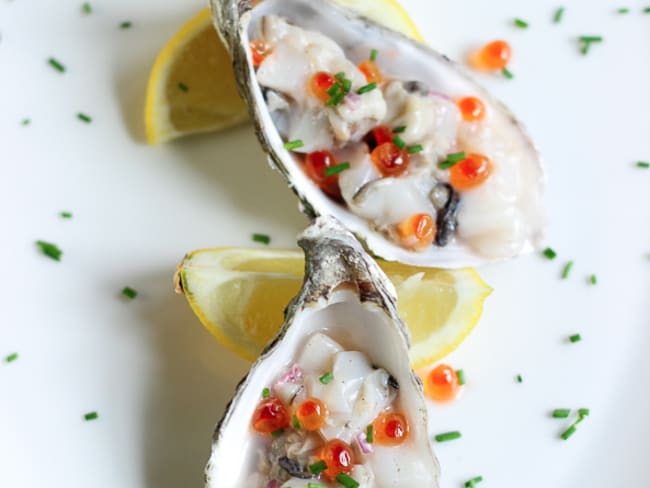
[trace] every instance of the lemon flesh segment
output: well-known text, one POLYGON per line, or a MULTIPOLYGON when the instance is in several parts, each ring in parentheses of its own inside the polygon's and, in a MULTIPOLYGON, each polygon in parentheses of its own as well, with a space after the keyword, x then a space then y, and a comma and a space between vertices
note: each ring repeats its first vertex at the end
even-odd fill
MULTIPOLYGON (((180 265, 176 279, 195 313, 203 324, 222 344, 248 360, 254 360, 269 341, 274 337, 283 321, 283 309, 301 288, 305 261, 301 252, 286 250, 264 250, 233 248, 216 248, 196 251, 188 255, 180 265)), ((473 269, 447 270, 409 267, 396 263, 378 262, 396 286, 399 312, 411 331, 412 338, 411 365, 416 369, 429 365, 451 352, 466 338, 480 318, 484 300, 492 290, 473 269)))

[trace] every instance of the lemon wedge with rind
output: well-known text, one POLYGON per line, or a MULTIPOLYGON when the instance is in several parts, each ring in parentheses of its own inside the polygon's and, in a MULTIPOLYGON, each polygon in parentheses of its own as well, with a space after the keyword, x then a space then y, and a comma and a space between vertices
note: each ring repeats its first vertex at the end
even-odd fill
MULTIPOLYGON (((201 323, 215 336, 220 343, 248 360, 254 360, 264 347, 275 335, 283 320, 284 308, 300 289, 303 280, 304 260, 301 251, 234 248, 214 248, 195 251, 187 255, 177 270, 175 281, 177 291, 184 294, 201 323)), ((412 336, 411 365, 415 370, 431 364, 453 351, 475 327, 481 315, 484 301, 492 290, 473 269, 447 270, 409 267, 396 263, 378 262, 396 286, 399 312, 409 327, 412 336)))

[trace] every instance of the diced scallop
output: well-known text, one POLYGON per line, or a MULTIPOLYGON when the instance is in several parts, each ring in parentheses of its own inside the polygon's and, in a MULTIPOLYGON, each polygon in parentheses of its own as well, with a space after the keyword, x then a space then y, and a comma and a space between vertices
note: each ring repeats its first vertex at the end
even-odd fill
POLYGON ((315 333, 308 339, 303 348, 300 356, 297 362, 305 373, 320 374, 331 371, 333 363, 334 356, 338 353, 344 350, 342 346, 325 334, 319 333, 315 333))
POLYGON ((364 142, 352 145, 348 145, 343 149, 335 151, 334 155, 337 161, 350 163, 350 167, 339 174, 339 187, 343 198, 349 205, 353 203, 353 197, 364 185, 382 177, 371 160, 367 145, 364 142))
POLYGON ((260 85, 274 90, 291 97, 300 104, 305 104, 309 101, 306 86, 308 78, 310 74, 309 63, 309 59, 304 51, 287 43, 280 43, 273 50, 264 60, 259 67, 257 71, 257 78, 260 85))
POLYGON ((350 474, 350 476, 359 484, 358 488, 373 488, 376 486, 374 473, 372 471, 368 466, 361 464, 355 464, 350 474))
POLYGON ((343 103, 335 107, 328 109, 328 117, 337 140, 344 142, 351 140, 355 142, 359 140, 374 127, 378 125, 386 115, 386 103, 380 90, 374 90, 362 95, 347 96, 343 103))
POLYGON ((390 405, 395 398, 395 393, 389 385, 389 374, 383 369, 377 369, 368 375, 365 379, 353 407, 351 421, 356 428, 362 429, 369 424, 384 410, 390 405))
POLYGON ((323 150, 331 148, 334 143, 334 138, 325 113, 307 109, 296 109, 289 114, 287 140, 292 141, 298 140, 303 141, 303 146, 295 150, 296 152, 307 153, 318 150, 323 150))

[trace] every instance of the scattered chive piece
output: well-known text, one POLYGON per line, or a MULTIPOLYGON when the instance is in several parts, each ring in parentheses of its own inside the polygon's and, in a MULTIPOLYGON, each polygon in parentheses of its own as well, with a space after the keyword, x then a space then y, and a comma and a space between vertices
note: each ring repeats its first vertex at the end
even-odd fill
POLYGON ((319 483, 308 482, 307 488, 326 488, 325 485, 323 485, 319 483))
POLYGON ((376 61, 378 54, 378 50, 376 49, 372 49, 370 53, 370 61, 376 61))
POLYGON ((48 63, 55 69, 61 73, 64 73, 66 70, 65 66, 60 62, 54 58, 52 57, 48 59, 48 63))
POLYGON ((189 87, 184 83, 183 82, 179 82, 178 84, 178 88, 182 91, 184 92, 188 92, 189 91, 189 87))
POLYGON ((648 14, 650 13, 650 7, 647 7, 643 9, 643 13, 648 14))
POLYGON ((394 134, 397 134, 405 132, 406 128, 406 126, 401 126, 394 128, 393 131, 394 134))
POLYGON ((564 268, 562 274, 562 279, 566 279, 568 278, 574 263, 572 259, 571 261, 567 262, 567 263, 564 268))
POLYGON ((604 37, 600 36, 579 36, 579 41, 588 43, 595 42, 602 42, 604 37))
POLYGON ((22 125, 25 126, 29 125, 31 122, 31 120, 27 118, 25 120, 24 118, 21 122, 22 125))
POLYGON ((360 485, 359 484, 358 482, 348 475, 344 473, 339 473, 336 477, 337 482, 342 485, 346 488, 356 488, 360 485))
POLYGON ((435 436, 435 440, 438 442, 444 442, 453 440, 461 438, 461 433, 458 431, 453 431, 444 433, 435 436))
POLYGON ((518 374, 516 377, 517 382, 519 383, 523 383, 523 378, 521 374, 518 374))
POLYGON ((85 2, 82 6, 82 10, 84 14, 89 14, 92 12, 92 8, 90 4, 91 3, 85 2))
POLYGON ((309 470, 312 474, 317 475, 321 473, 327 469, 327 465, 325 461, 322 460, 317 462, 310 465, 309 466, 309 470))
POLYGON ((284 433, 284 429, 281 428, 276 430, 272 432, 271 431, 271 436, 275 438, 279 437, 280 436, 284 433))
POLYGON ((342 82, 346 79, 345 77, 345 73, 343 72, 339 72, 335 74, 335 78, 341 82, 342 82))
POLYGON ((121 23, 120 26, 121 29, 127 29, 131 27, 132 26, 132 22, 128 21, 125 21, 121 23))
POLYGON ((265 387, 262 391, 262 396, 264 399, 268 399, 270 396, 270 389, 265 387))
POLYGON ((325 168, 324 173, 325 176, 328 177, 335 175, 350 168, 350 164, 349 162, 345 162, 336 165, 325 168))
POLYGON ((406 147, 406 143, 399 137, 397 136, 393 138, 393 143, 401 149, 403 149, 406 147))
POLYGON ((339 89, 339 85, 335 84, 333 86, 328 89, 327 94, 331 97, 335 96, 338 93, 339 89))
POLYGON ((453 166, 457 163, 467 158, 464 152, 459 152, 457 153, 452 153, 448 154, 446 160, 441 162, 439 165, 439 169, 447 169, 453 166))
POLYGON ((13 353, 11 354, 5 358, 6 363, 10 363, 18 359, 18 353, 13 353))
POLYGON ((556 11, 553 19, 554 23, 560 23, 562 19, 564 11, 564 7, 561 7, 556 10, 556 11))
POLYGON ((373 82, 364 86, 363 86, 357 90, 357 94, 361 95, 374 90, 377 86, 377 82, 373 82))
POLYGON ((374 442, 374 438, 373 425, 371 424, 367 426, 366 431, 366 440, 368 443, 372 443, 374 442))
POLYGON ((568 418, 570 414, 571 410, 569 409, 554 409, 552 413, 552 417, 555 418, 568 418))
POLYGON ((293 428, 296 429, 300 429, 301 426, 298 417, 295 415, 294 414, 292 420, 293 428))
POLYGON ((127 286, 122 289, 121 293, 125 296, 130 299, 135 299, 137 296, 137 291, 130 287, 127 286))
POLYGON ((98 417, 98 413, 96 412, 89 412, 84 415, 84 419, 87 421, 96 420, 98 417))
POLYGON ((596 285, 597 283, 597 276, 594 274, 593 273, 590 277, 590 282, 592 285, 596 285))
POLYGON ((332 381, 332 380, 334 377, 332 373, 330 372, 328 372, 319 378, 319 381, 323 384, 327 384, 332 381))
POLYGON ((543 251, 543 255, 550 260, 554 259, 557 255, 557 254, 552 248, 548 247, 543 251))
POLYGON ((570 335, 569 339, 571 343, 575 343, 581 341, 581 335, 579 334, 575 334, 571 336, 570 335))
POLYGON ((561 434, 561 438, 564 440, 568 440, 575 432, 576 431, 576 427, 573 425, 561 434))
POLYGON ((646 162, 640 161, 636 163, 636 166, 640 168, 646 169, 650 168, 650 163, 648 162, 646 162))
POLYGON ((519 27, 520 28, 524 28, 524 29, 529 27, 529 24, 525 21, 521 19, 515 18, 514 21, 515 26, 519 27))
POLYGON ((271 237, 265 234, 260 234, 256 233, 252 235, 252 239, 254 242, 258 242, 267 245, 271 242, 271 237))
POLYGON ((619 14, 626 14, 630 12, 629 8, 620 8, 615 11, 619 14))
POLYGON ((288 150, 292 150, 303 147, 304 145, 303 141, 301 140, 293 140, 295 141, 290 141, 284 144, 284 148, 288 150))
POLYGON ((508 69, 504 67, 502 70, 502 72, 503 76, 507 79, 513 79, 514 77, 514 75, 508 69))
POLYGON ((422 151, 423 150, 423 146, 421 145, 417 145, 413 146, 410 146, 408 149, 408 153, 410 154, 414 154, 422 151))
POLYGON ((59 214, 61 218, 67 219, 71 219, 73 216, 74 215, 70 212, 66 211, 63 211, 59 214))
POLYGON ((474 488, 476 484, 484 480, 482 476, 476 476, 478 477, 473 478, 465 483, 465 488, 474 488))
POLYGON ((348 79, 344 79, 342 83, 343 84, 343 88, 347 94, 348 93, 349 93, 352 87, 352 81, 348 79))
POLYGON ((81 112, 77 114, 78 119, 86 123, 90 123, 92 122, 92 118, 89 116, 81 112))
POLYGON ((458 380, 458 384, 461 385, 465 385, 466 382, 465 377, 464 371, 461 369, 457 370, 456 371, 456 375, 458 380))
POLYGON ((581 417, 585 417, 590 415, 590 409, 586 408, 580 408, 578 411, 579 416, 581 417))
POLYGON ((56 244, 55 244, 40 240, 35 243, 40 249, 43 254, 57 261, 61 261, 61 256, 63 253, 56 244))

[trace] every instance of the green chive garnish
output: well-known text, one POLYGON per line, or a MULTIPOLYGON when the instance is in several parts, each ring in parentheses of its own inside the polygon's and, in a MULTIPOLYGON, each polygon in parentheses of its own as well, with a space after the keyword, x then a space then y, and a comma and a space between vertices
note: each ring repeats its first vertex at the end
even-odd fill
POLYGON ((370 61, 376 61, 378 54, 378 50, 374 49, 372 49, 370 53, 370 61))
POLYGON ((91 3, 85 2, 82 6, 82 10, 84 14, 89 14, 92 12, 92 8, 90 4, 91 3))
POLYGON ((529 25, 526 21, 516 18, 514 20, 515 27, 516 26, 520 28, 524 28, 524 29, 529 27, 529 25))
POLYGON ((372 443, 374 442, 374 438, 373 425, 371 424, 367 426, 366 431, 366 440, 368 443, 372 443))
POLYGON ((562 279, 566 279, 568 278, 574 263, 572 260, 568 262, 567 262, 563 270, 562 275, 562 279))
POLYGON ((284 429, 281 428, 276 430, 272 432, 271 431, 271 436, 275 438, 279 437, 280 436, 284 433, 284 429))
POLYGON ((648 162, 640 161, 636 163, 636 166, 640 168, 646 169, 650 168, 650 163, 648 162))
POLYGON ((579 334, 575 334, 571 336, 570 335, 569 339, 571 343, 575 343, 581 341, 581 335, 579 334))
POLYGON ((403 149, 406 147, 406 143, 399 137, 397 136, 393 138, 393 143, 401 149, 403 149))
POLYGON ((13 353, 11 354, 5 358, 6 363, 10 363, 18 359, 18 353, 13 353))
POLYGON ((94 420, 98 418, 98 413, 96 412, 89 412, 84 415, 84 419, 87 421, 89 421, 94 420))
POLYGON ((346 79, 345 77, 345 73, 343 72, 339 72, 335 74, 335 78, 341 82, 342 82, 346 79))
POLYGON ((421 145, 417 145, 413 146, 410 146, 408 149, 408 153, 410 154, 414 154, 422 151, 423 150, 423 146, 421 145))
POLYGON ((552 248, 548 247, 543 251, 543 255, 550 260, 554 259, 557 255, 557 254, 552 248))
POLYGON ((647 7, 643 9, 643 13, 648 14, 650 13, 650 7, 647 7))
POLYGON ((360 485, 359 484, 358 482, 348 475, 344 473, 339 473, 336 477, 337 482, 342 485, 346 488, 356 488, 360 485))
POLYGON ((323 485, 319 483, 308 482, 307 488, 326 488, 325 485, 323 485))
POLYGON ((56 244, 55 244, 40 240, 35 242, 43 254, 57 261, 61 261, 61 256, 63 253, 56 244))
POLYGON ((262 396, 264 399, 268 399, 270 396, 270 389, 265 387, 262 391, 262 396))
POLYGON ((555 418, 568 418, 570 414, 571 410, 569 409, 554 409, 552 413, 552 417, 555 418))
POLYGON ((135 299, 137 296, 137 291, 130 287, 127 286, 122 289, 121 294, 130 299, 135 299))
POLYGON ((615 11, 619 14, 626 14, 630 12, 629 8, 620 8, 615 11))
POLYGON ((59 214, 61 218, 67 219, 71 219, 73 216, 74 215, 70 212, 66 211, 63 211, 59 214))
POLYGON ((466 487, 464 488, 474 488, 476 484, 484 480, 482 476, 478 476, 473 478, 472 479, 467 481, 464 486, 466 487))
POLYGON ((92 122, 92 118, 89 116, 81 112, 77 114, 78 119, 86 123, 90 123, 92 122))
POLYGON ((52 57, 48 59, 48 62, 53 68, 62 73, 64 73, 66 70, 65 66, 60 62, 54 58, 52 58, 52 57))
POLYGON ((329 167, 325 168, 324 173, 325 176, 328 177, 335 175, 350 168, 350 164, 349 162, 345 162, 329 167))
POLYGON ((596 285, 597 283, 597 276, 594 274, 592 274, 589 280, 592 285, 596 285))
POLYGON ((327 469, 327 465, 325 461, 322 460, 317 462, 310 465, 309 466, 309 470, 312 474, 317 475, 321 473, 327 469))
POLYGON ((319 381, 323 384, 327 384, 333 380, 334 378, 333 374, 330 372, 328 372, 319 378, 319 381))
POLYGON ((603 41, 603 36, 581 36, 577 39, 583 44, 580 52, 584 55, 588 53, 592 43, 599 43, 603 41))
POLYGON ((267 245, 271 242, 271 239, 269 235, 256 233, 252 235, 252 239, 254 242, 258 242, 267 245))
POLYGON ((579 416, 581 417, 585 417, 590 415, 590 409, 586 408, 580 408, 578 411, 579 416))
POLYGON ((184 83, 183 82, 179 82, 178 85, 177 85, 180 90, 184 92, 188 92, 189 91, 189 87, 184 83))
POLYGON ((523 382, 523 378, 521 374, 518 374, 516 377, 516 379, 518 383, 522 383, 523 382))
POLYGON ((342 83, 344 89, 346 93, 349 93, 352 87, 352 81, 348 79, 344 79, 342 83))
POLYGON ((444 433, 435 436, 435 440, 438 442, 444 442, 453 440, 461 438, 461 433, 458 431, 453 431, 444 433))
POLYGON ((293 140, 295 141, 290 141, 284 144, 284 148, 288 150, 292 150, 300 148, 304 146, 304 144, 302 140, 293 140))
POLYGON ((573 425, 561 434, 561 438, 564 440, 568 440, 576 431, 576 427, 573 425))
POLYGON ((393 131, 394 134, 404 133, 407 127, 405 126, 400 126, 393 129, 393 131))
POLYGON ((330 97, 332 97, 336 95, 339 92, 341 85, 335 83, 332 87, 329 88, 327 92, 330 97))
POLYGON ((300 429, 301 426, 298 417, 295 415, 293 415, 292 422, 293 428, 296 429, 300 429))
POLYGON ((559 23, 561 22, 564 11, 564 7, 561 7, 556 10, 556 11, 553 18, 554 23, 559 23))
POLYGON ((457 163, 465 159, 466 157, 464 152, 454 153, 448 154, 446 160, 440 163, 439 166, 440 169, 447 169, 453 166, 457 163))
POLYGON ((366 85, 362 87, 357 90, 357 94, 361 95, 366 93, 372 91, 377 88, 377 84, 376 82, 372 82, 372 83, 366 85))
POLYGON ((466 383, 464 371, 461 369, 456 371, 456 375, 458 380, 458 384, 460 385, 464 385, 466 383))
POLYGON ((125 21, 121 23, 119 27, 122 29, 128 29, 132 26, 132 22, 128 21, 125 21))
POLYGON ((22 125, 25 126, 29 125, 31 122, 31 120, 29 119, 23 119, 21 122, 22 125))
POLYGON ((504 67, 502 70, 502 72, 503 76, 507 79, 513 79, 514 77, 514 75, 508 69, 504 67))

